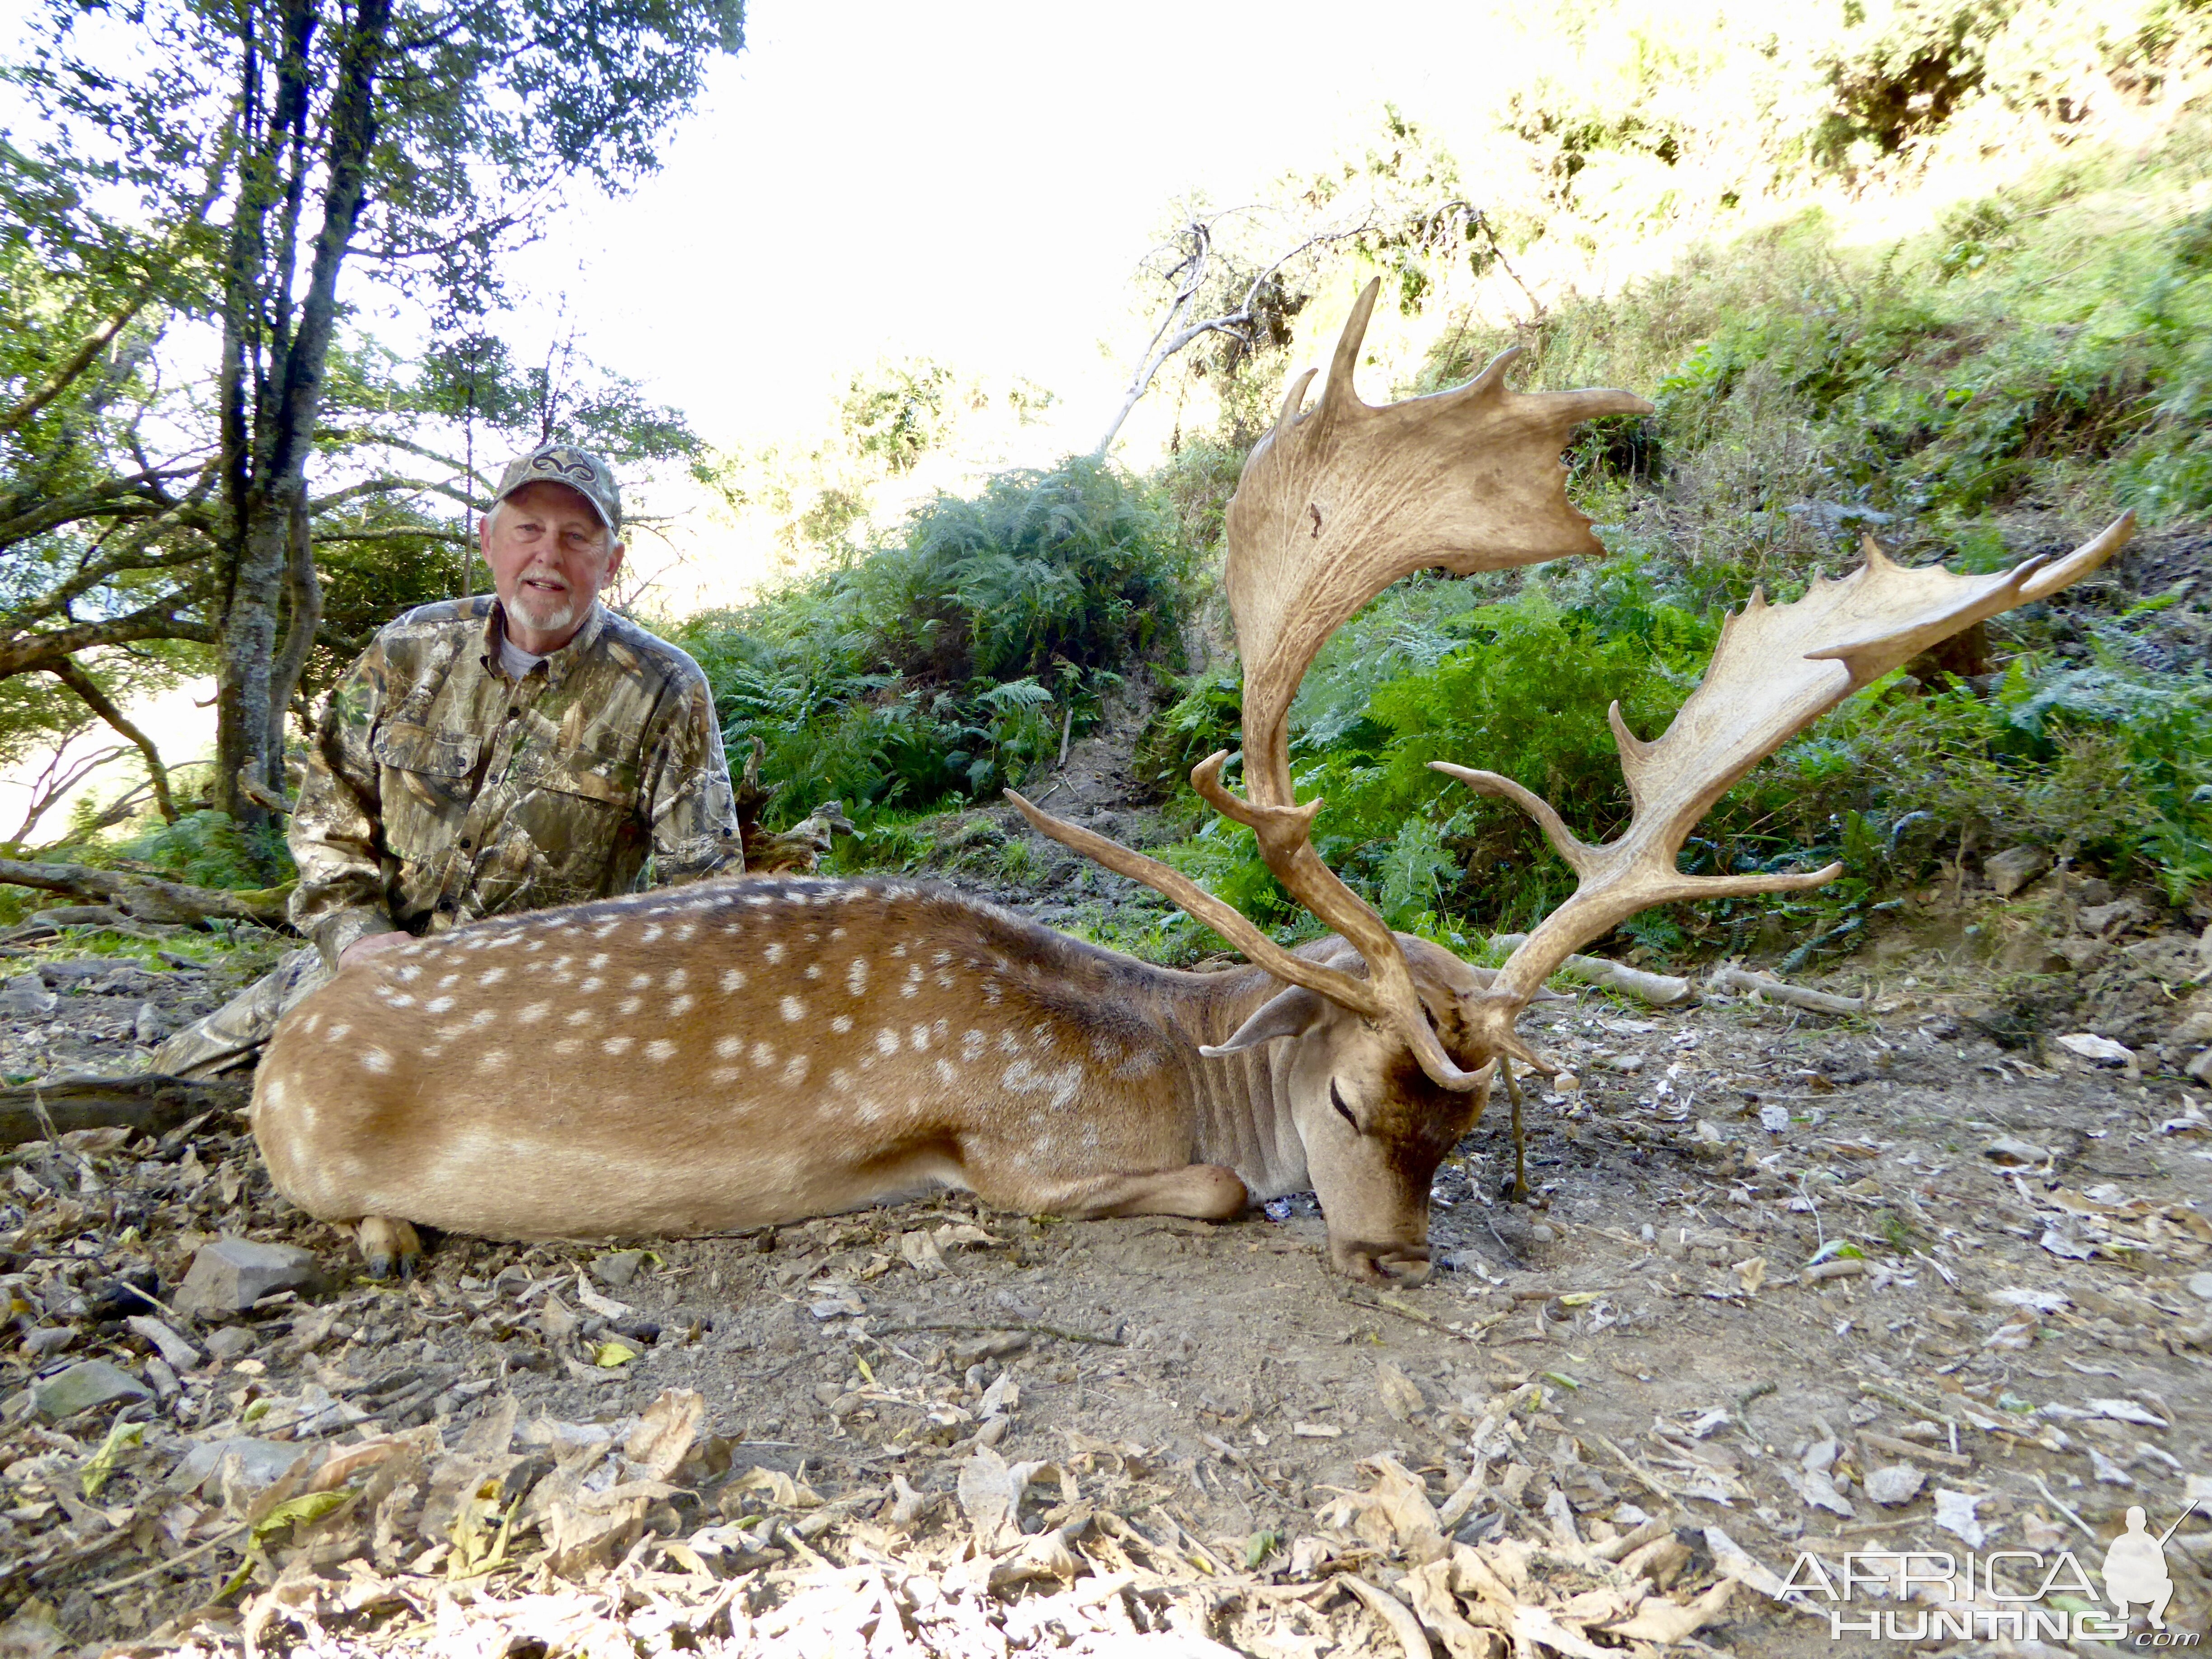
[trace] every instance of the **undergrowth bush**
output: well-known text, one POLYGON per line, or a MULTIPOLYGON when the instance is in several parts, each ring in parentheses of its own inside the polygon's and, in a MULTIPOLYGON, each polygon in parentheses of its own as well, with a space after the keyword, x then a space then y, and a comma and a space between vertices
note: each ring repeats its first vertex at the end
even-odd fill
POLYGON ((733 755, 763 744, 763 780, 783 785, 769 817, 787 824, 827 799, 840 799, 863 824, 875 811, 960 804, 1022 778, 1096 717, 1099 697, 1142 655, 1175 636, 1186 592, 1189 555, 1175 517, 1150 489, 1098 460, 1077 457, 1048 471, 1000 474, 970 499, 941 495, 915 512, 903 537, 744 608, 696 617, 673 632, 707 672, 733 755))

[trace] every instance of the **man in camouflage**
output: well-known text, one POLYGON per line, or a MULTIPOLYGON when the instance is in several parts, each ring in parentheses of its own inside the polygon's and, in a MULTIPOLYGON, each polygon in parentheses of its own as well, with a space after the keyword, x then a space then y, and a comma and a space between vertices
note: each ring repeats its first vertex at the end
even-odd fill
POLYGON ((632 889, 648 856, 657 881, 676 883, 743 871, 743 854, 722 743, 705 676, 689 655, 599 605, 596 596, 622 566, 619 490, 603 460, 573 446, 544 445, 509 465, 478 531, 495 595, 419 607, 383 629, 331 697, 312 748, 288 837, 301 876, 289 903, 292 922, 313 942, 221 1010, 162 1045, 155 1068, 172 1075, 209 1076, 254 1056, 285 1010, 328 979, 343 962, 480 917, 587 900, 632 889))

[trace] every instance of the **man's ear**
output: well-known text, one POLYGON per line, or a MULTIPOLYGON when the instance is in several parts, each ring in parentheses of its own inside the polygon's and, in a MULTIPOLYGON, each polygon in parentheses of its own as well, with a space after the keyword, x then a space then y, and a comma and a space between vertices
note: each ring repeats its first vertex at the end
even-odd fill
POLYGON ((605 575, 601 584, 602 587, 613 580, 621 569, 626 551, 626 544, 618 541, 614 544, 605 575))
POLYGON ((1276 994, 1257 1010, 1223 1044, 1202 1046, 1200 1051, 1204 1057, 1219 1057, 1252 1048, 1278 1037, 1302 1036, 1323 1019, 1330 1006, 1317 994, 1303 987, 1291 987, 1276 994))
POLYGON ((492 510, 489 509, 479 518, 477 528, 478 549, 489 565, 492 514, 492 510))

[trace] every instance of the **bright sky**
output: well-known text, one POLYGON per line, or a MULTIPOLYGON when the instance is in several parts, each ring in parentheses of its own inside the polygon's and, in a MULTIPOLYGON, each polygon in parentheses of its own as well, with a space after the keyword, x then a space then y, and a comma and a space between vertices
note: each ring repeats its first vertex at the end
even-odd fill
MULTIPOLYGON (((718 64, 700 108, 665 143, 664 169, 622 201, 579 198, 570 221, 511 258, 515 287, 535 298, 516 331, 520 347, 562 307, 587 355, 684 412, 708 441, 726 447, 818 428, 848 375, 880 358, 933 357, 965 375, 1041 384, 1060 401, 1015 464, 1040 464, 1092 446, 1118 404, 1135 343, 1131 279, 1178 198, 1199 191, 1224 206, 1252 199, 1275 174, 1316 168, 1377 128, 1386 101, 1450 132, 1475 116, 1513 31, 1490 5, 1418 0, 1361 16, 1305 0, 1255 9, 1222 0, 1129 0, 1104 9, 980 0, 917 7, 907 0, 751 0, 745 52, 718 64)), ((207 685, 193 685, 137 712, 167 757, 190 760, 211 746, 207 685)), ((693 566, 666 585, 704 595, 758 574, 720 560, 720 539, 702 525, 688 538, 693 566)), ((33 767, 0 777, 0 809, 13 829, 33 767)), ((665 565, 665 552, 640 546, 646 564, 665 565)))
POLYGON ((1131 0, 1104 9, 963 0, 928 7, 872 0, 833 5, 755 0, 744 54, 720 66, 702 106, 669 145, 665 169, 625 201, 581 207, 576 236, 526 252, 526 279, 542 294, 566 289, 589 354, 686 411, 712 441, 758 441, 815 416, 847 373, 878 357, 932 356, 965 374, 1026 378, 1058 393, 1064 424, 1039 435, 1040 459, 1091 445, 1115 408, 1127 365, 1102 353, 1102 341, 1127 350, 1132 274, 1176 197, 1201 190, 1222 204, 1244 201, 1276 173, 1318 166, 1376 125, 1385 100, 1453 125, 1501 32, 1488 6, 1410 3, 1357 15, 1340 4, 1279 3, 1259 9, 1216 0, 1131 0))

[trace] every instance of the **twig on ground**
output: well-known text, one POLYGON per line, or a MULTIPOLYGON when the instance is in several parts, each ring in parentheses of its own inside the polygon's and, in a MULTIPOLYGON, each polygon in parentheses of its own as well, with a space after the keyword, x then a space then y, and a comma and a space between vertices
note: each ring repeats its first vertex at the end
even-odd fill
POLYGON ((1865 1012, 1867 999, 1844 997, 1789 984, 1764 975, 1728 965, 1707 976, 1706 986, 1717 990, 1756 994, 1769 1000, 1808 1011, 1838 1014, 1853 1014, 1865 1012))
POLYGON ((934 1322, 921 1323, 872 1328, 868 1334, 874 1335, 941 1332, 976 1334, 1013 1331, 1041 1335, 1076 1343, 1116 1346, 1127 1346, 1124 1340, 1115 1336, 1074 1332, 1042 1324, 1016 1322, 934 1322))
POLYGON ((123 1577, 91 1587, 95 1590, 105 1593, 117 1591, 144 1581, 168 1569, 179 1565, 222 1545, 233 1540, 251 1529, 247 1523, 242 1522, 175 1556, 164 1558, 148 1567, 123 1577))

